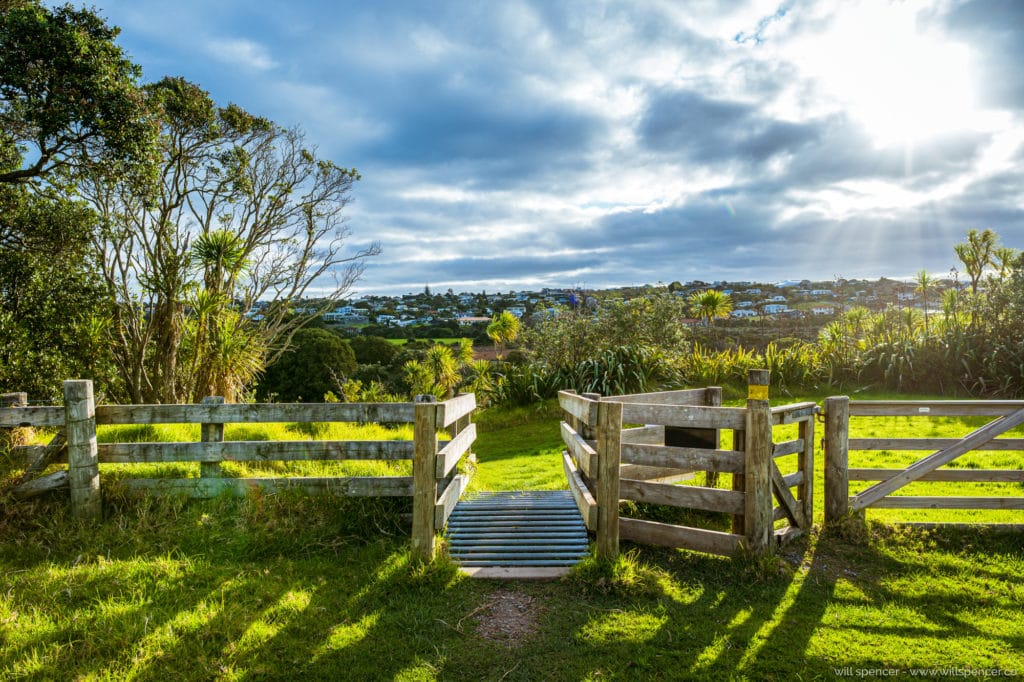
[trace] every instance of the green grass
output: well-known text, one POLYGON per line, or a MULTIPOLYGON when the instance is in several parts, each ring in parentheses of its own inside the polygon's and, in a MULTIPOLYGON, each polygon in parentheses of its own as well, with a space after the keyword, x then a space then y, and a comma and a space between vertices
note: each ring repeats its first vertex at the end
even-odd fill
MULTIPOLYGON (((450 345, 458 343, 461 341, 461 337, 439 337, 441 338, 423 339, 414 339, 418 341, 426 341, 432 344, 439 344, 450 345)), ((409 342, 409 339, 387 339, 390 344, 402 346, 409 342)))
MULTIPOLYGON (((104 521, 93 527, 70 518, 65 499, 5 506, 0 512, 0 679, 397 679, 401 680, 836 679, 835 669, 934 669, 925 679, 944 677, 942 670, 980 668, 1024 672, 1024 553, 1019 533, 901 530, 873 523, 867 536, 816 532, 785 547, 775 559, 728 558, 624 544, 625 555, 612 567, 590 559, 568 579, 549 583, 493 582, 464 579, 443 559, 425 567, 409 563, 408 530, 400 519, 408 500, 306 498, 294 495, 252 495, 242 500, 126 500, 107 494, 104 521), (512 612, 523 632, 493 635, 510 593, 526 605, 512 612)), ((476 489, 563 488, 556 407, 551 403, 539 408, 485 411, 478 416, 476 489)), ((866 425, 899 436, 910 424, 866 425)), ((283 438, 297 429, 276 424, 266 438, 283 438)), ((931 512, 957 521, 962 512, 931 512)), ((950 423, 948 428, 963 432, 970 424, 950 423)))

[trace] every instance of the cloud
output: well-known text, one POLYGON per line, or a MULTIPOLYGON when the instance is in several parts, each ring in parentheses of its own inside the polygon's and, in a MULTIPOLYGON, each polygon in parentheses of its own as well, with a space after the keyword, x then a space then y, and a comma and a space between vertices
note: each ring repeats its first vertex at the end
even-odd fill
POLYGON ((207 42, 206 47, 207 52, 226 63, 244 68, 265 71, 275 68, 277 64, 271 57, 266 47, 248 39, 234 38, 215 38, 207 42))
POLYGON ((387 292, 422 289, 423 284, 492 290, 587 283, 594 286, 692 279, 796 279, 911 274, 919 269, 945 272, 954 262, 952 247, 972 227, 997 229, 1007 244, 1024 248, 1024 6, 1014 0, 897 3, 663 2, 622 3, 525 0, 507 3, 294 2, 287 12, 260 3, 152 0, 142 3, 106 0, 105 13, 125 28, 121 40, 155 80, 166 73, 181 74, 208 89, 219 102, 232 101, 287 125, 301 124, 324 156, 363 172, 349 214, 356 239, 381 239, 385 253, 368 268, 360 289, 387 292), (925 97, 934 83, 962 86, 965 72, 978 91, 977 102, 925 97), (956 75, 927 67, 931 54, 966 70, 956 75))

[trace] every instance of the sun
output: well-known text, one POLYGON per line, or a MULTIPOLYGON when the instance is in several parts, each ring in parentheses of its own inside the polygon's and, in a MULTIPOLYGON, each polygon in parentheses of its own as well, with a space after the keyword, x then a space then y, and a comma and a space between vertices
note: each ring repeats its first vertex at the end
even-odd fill
POLYGON ((924 21, 919 4, 911 2, 892 3, 867 2, 844 4, 831 29, 805 43, 801 61, 822 88, 838 100, 852 118, 861 124, 876 145, 912 144, 945 134, 977 127, 982 115, 978 108, 969 47, 942 35, 924 21))

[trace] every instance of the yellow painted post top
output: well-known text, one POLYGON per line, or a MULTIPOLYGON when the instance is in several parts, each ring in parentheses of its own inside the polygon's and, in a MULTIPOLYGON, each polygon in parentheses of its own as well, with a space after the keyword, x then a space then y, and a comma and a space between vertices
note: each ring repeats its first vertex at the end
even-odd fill
POLYGON ((756 385, 748 385, 748 399, 757 400, 768 400, 769 396, 768 386, 756 385))
POLYGON ((770 371, 761 369, 752 369, 748 371, 748 400, 768 400, 769 396, 769 389, 770 371))

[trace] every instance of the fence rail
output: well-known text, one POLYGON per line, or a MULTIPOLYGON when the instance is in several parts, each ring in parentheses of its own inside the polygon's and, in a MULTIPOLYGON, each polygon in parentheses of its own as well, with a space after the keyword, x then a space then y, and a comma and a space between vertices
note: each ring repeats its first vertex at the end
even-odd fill
POLYGON ((1024 509, 1024 497, 893 495, 907 485, 917 482, 985 483, 1024 482, 1024 469, 940 469, 970 452, 1024 450, 1024 438, 998 438, 1024 422, 1024 401, 852 401, 844 395, 825 400, 826 430, 825 447, 826 491, 825 520, 827 524, 837 523, 855 514, 862 519, 864 510, 871 508, 898 509, 962 509, 1011 510, 1024 509), (991 417, 995 419, 960 438, 850 438, 850 418, 886 416, 930 418, 991 417), (903 469, 849 467, 849 451, 932 452, 903 469), (849 492, 849 481, 868 481, 877 483, 851 497, 849 492))
POLYGON ((573 494, 589 528, 596 533, 599 556, 616 556, 620 539, 730 555, 742 546, 759 552, 770 548, 774 540, 808 530, 813 514, 813 455, 815 403, 803 403, 771 408, 767 400, 767 371, 751 373, 751 397, 746 407, 721 407, 721 388, 713 388, 607 397, 562 391, 558 398, 565 415, 560 431, 566 447, 562 461, 573 494), (619 516, 619 502, 623 500, 716 512, 733 516, 732 533, 619 516), (713 486, 719 474, 732 474, 732 489, 670 484, 683 476, 692 477, 694 471, 705 471, 713 486), (799 438, 774 444, 773 427, 798 423, 799 438), (798 454, 797 472, 782 475, 775 459, 798 454), (733 447, 721 448, 721 430, 733 430, 733 447), (788 527, 775 531, 775 521, 788 521, 788 527), (622 429, 623 423, 644 425, 622 429))
POLYGON ((54 427, 64 430, 50 445, 15 447, 15 459, 31 464, 28 468, 40 472, 49 464, 66 461, 69 468, 44 478, 25 481, 14 493, 27 497, 62 485, 70 488, 73 512, 80 517, 98 519, 102 512, 99 464, 199 462, 201 477, 184 479, 129 479, 118 484, 127 490, 209 497, 225 493, 243 495, 256 488, 271 492, 299 489, 307 493, 340 496, 411 496, 413 500, 413 550, 418 557, 433 558, 435 533, 442 529, 468 482, 466 474, 457 474, 457 465, 470 450, 477 433, 470 416, 476 407, 475 396, 467 393, 439 403, 431 396, 420 396, 415 403, 225 404, 222 398, 211 397, 196 405, 95 405, 91 381, 65 381, 65 407, 0 407, 0 427, 54 427), (312 422, 413 423, 413 441, 224 441, 224 424, 273 422, 312 422), (346 460, 413 461, 413 476, 370 476, 255 478, 224 478, 220 467, 223 462, 281 461, 342 461, 346 460), (200 424, 201 442, 97 444, 96 425, 140 425, 173 423, 200 424), (445 429, 451 440, 438 441, 437 433, 445 429))

